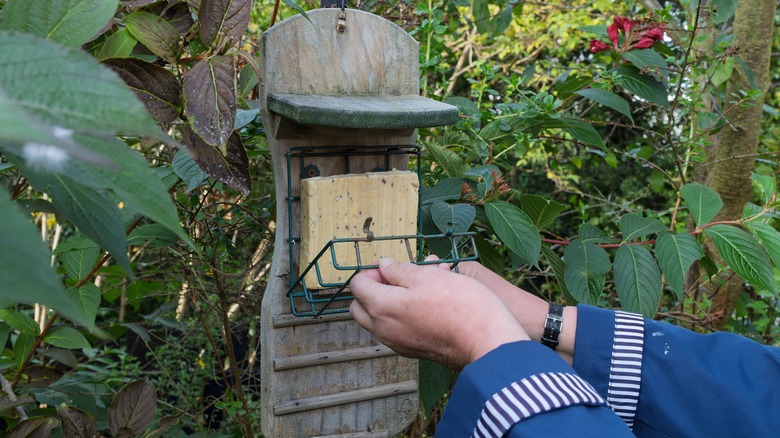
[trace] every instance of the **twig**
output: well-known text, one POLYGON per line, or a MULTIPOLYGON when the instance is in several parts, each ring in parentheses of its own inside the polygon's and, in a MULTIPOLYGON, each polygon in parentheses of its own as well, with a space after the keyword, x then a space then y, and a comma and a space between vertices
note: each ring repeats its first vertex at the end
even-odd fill
MULTIPOLYGON (((12 386, 4 376, 0 373, 0 382, 3 391, 7 394, 10 401, 16 403, 17 399, 12 386)), ((21 406, 17 406, 16 410, 19 416, 20 421, 24 421, 28 418, 26 413, 21 406)))

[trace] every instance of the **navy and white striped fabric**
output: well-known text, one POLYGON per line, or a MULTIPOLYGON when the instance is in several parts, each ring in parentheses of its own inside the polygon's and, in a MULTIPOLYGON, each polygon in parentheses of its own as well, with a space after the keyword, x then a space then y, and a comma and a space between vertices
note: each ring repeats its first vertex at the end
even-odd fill
POLYGON ((635 415, 639 398, 641 382, 642 360, 644 337, 644 320, 641 315, 620 311, 615 311, 615 327, 609 378, 607 400, 612 409, 627 424, 629 428, 633 428, 635 415))
POLYGON ((593 387, 577 375, 565 373, 543 373, 534 375, 511 384, 492 396, 486 403, 476 427, 473 433, 473 437, 501 437, 515 424, 537 414, 576 404, 607 405, 606 401, 597 393, 593 387))

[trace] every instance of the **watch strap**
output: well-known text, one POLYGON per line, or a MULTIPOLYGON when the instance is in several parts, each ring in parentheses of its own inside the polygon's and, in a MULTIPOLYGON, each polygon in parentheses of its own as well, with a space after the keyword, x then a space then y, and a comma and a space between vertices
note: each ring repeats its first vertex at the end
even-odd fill
POLYGON ((546 317, 544 329, 541 339, 542 344, 549 347, 554 350, 557 346, 559 342, 558 338, 562 328, 563 320, 562 316, 563 310, 563 306, 551 303, 546 317))

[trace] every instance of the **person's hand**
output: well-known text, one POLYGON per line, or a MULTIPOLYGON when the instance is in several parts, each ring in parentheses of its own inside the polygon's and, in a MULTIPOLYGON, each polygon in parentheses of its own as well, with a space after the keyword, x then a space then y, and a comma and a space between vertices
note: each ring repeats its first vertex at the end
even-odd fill
POLYGON ((410 263, 401 263, 388 259, 381 259, 377 270, 365 270, 356 275, 350 283, 350 289, 355 298, 350 307, 354 319, 362 326, 373 333, 378 339, 401 355, 434 360, 456 369, 461 368, 504 343, 529 339, 523 328, 497 296, 476 280, 431 266, 417 266, 410 263))

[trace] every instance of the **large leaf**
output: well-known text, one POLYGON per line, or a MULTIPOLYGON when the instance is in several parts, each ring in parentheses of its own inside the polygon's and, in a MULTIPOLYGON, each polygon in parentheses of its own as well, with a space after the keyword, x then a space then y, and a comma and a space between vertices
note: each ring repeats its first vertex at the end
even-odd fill
POLYGON ((756 173, 751 173, 751 180, 763 203, 765 204, 769 204, 775 195, 777 187, 774 176, 763 175, 756 173))
POLYGON ((54 346, 69 349, 73 349, 90 348, 91 346, 84 336, 78 331, 70 327, 64 326, 54 328, 43 338, 46 342, 54 346))
POLYGON ((739 2, 738 0, 711 0, 710 6, 714 9, 714 13, 710 15, 714 24, 718 25, 730 19, 736 12, 739 2))
POLYGON ((189 126, 185 126, 183 133, 183 140, 189 152, 200 167, 213 177, 234 189, 248 195, 251 189, 251 182, 248 165, 248 158, 239 134, 234 133, 227 143, 227 156, 222 155, 221 151, 215 147, 208 144, 195 133, 189 126))
POLYGON ((577 239, 568 245, 564 252, 565 266, 563 280, 570 294, 579 302, 589 304, 596 304, 603 291, 606 273, 610 271, 611 265, 608 255, 604 249, 593 243, 583 242, 577 239))
POLYGON ((40 417, 31 417, 17 424, 10 432, 7 438, 44 438, 51 437, 53 429, 59 425, 59 421, 52 417, 38 416, 40 417))
POLYGON ((40 328, 36 322, 29 316, 15 310, 7 309, 0 309, 0 321, 4 322, 17 331, 21 333, 33 336, 38 336, 40 333, 40 328))
POLYGON ((468 180, 464 178, 448 178, 441 181, 432 187, 423 187, 420 198, 422 204, 430 204, 437 201, 443 201, 456 200, 461 197, 462 193, 463 184, 468 182, 468 180))
POLYGON ((590 224, 586 223, 580 227, 579 232, 579 240, 583 242, 598 243, 606 243, 604 244, 615 243, 619 241, 609 237, 600 229, 590 224))
POLYGON ((198 18, 200 25, 199 34, 203 42, 208 45, 213 45, 219 34, 223 35, 231 40, 230 45, 239 40, 246 30, 250 18, 251 0, 202 0, 199 11, 198 18))
POLYGON ((32 35, 0 31, 0 85, 15 106, 50 124, 77 130, 112 133, 118 131, 128 134, 146 135, 165 141, 170 141, 148 114, 142 104, 115 73, 103 66, 93 57, 79 50, 65 47, 32 35))
POLYGON ((184 150, 179 150, 174 156, 172 163, 173 170, 176 174, 187 186, 187 192, 191 191, 203 183, 207 179, 209 175, 203 171, 188 152, 184 150))
POLYGON ((572 296, 565 283, 565 262, 551 249, 549 245, 543 244, 541 248, 543 256, 549 264, 555 277, 557 283, 564 295, 567 305, 575 305, 579 302, 572 296))
POLYGON ((442 146, 435 141, 426 144, 426 149, 436 163, 440 165, 448 176, 453 177, 463 177, 466 167, 461 157, 450 149, 442 146))
POLYGON ((155 415, 157 402, 157 397, 155 388, 149 380, 139 380, 128 384, 121 389, 114 398, 108 410, 108 420, 109 428, 112 434, 116 435, 119 430, 125 428, 130 430, 137 435, 144 431, 152 421, 155 415))
POLYGON ((520 200, 521 208, 529 217, 537 228, 544 228, 552 223, 558 215, 567 209, 566 205, 550 200, 538 195, 521 195, 520 200))
POLYGON ((616 75, 615 83, 629 92, 648 101, 665 108, 668 108, 668 90, 663 84, 655 79, 651 76, 640 73, 639 69, 631 65, 622 64, 618 66, 613 70, 616 75))
POLYGON ((97 262, 101 254, 99 247, 93 242, 80 234, 76 234, 69 239, 81 239, 91 244, 87 247, 62 252, 61 259, 66 272, 71 279, 79 281, 86 277, 91 271, 97 262))
POLYGON ((701 227, 711 221, 721 209, 723 205, 721 198, 713 189, 698 183, 690 183, 683 186, 680 190, 680 194, 691 213, 697 227, 701 227))
POLYGON ((669 69, 665 60, 659 53, 652 49, 639 49, 637 50, 631 50, 622 54, 623 59, 631 63, 640 70, 647 67, 647 71, 653 72, 654 77, 661 79, 663 82, 668 77, 669 69))
POLYGON ((467 231, 475 219, 476 213, 474 206, 467 204, 450 204, 440 201, 431 204, 431 216, 438 229, 443 233, 451 232, 459 233, 467 231))
POLYGON ((178 82, 173 73, 162 67, 134 58, 123 58, 119 59, 109 59, 102 62, 111 68, 131 87, 155 120, 164 123, 172 122, 178 118, 181 105, 181 90, 178 82))
POLYGON ((425 360, 420 360, 419 363, 420 388, 419 387, 420 400, 428 416, 436 406, 448 392, 451 382, 451 370, 447 367, 431 361, 425 360))
POLYGON ((670 287, 677 293, 679 300, 683 299, 685 287, 685 276, 693 262, 704 256, 704 253, 699 243, 694 237, 687 233, 671 234, 673 233, 662 233, 658 238, 656 244, 656 255, 660 265, 661 271, 670 287))
MULTIPOLYGON (((0 29, 12 30, 31 33, 68 46, 78 47, 87 42, 107 25, 117 9, 118 0, 9 0, 3 9, 2 21, 0 21, 0 29)), ((5 50, 7 45, 2 44, 5 50)))
POLYGON ((179 241, 179 237, 166 228, 158 224, 144 224, 134 229, 128 236, 128 245, 139 245, 144 242, 148 242, 150 247, 154 248, 159 247, 167 247, 175 245, 179 241))
POLYGON ((772 267, 769 254, 750 234, 736 227, 725 225, 714 225, 703 230, 710 237, 723 260, 741 277, 758 287, 774 291, 774 280, 772 267))
POLYGON ((98 435, 95 421, 90 414, 76 407, 63 405, 58 408, 57 411, 62 421, 62 431, 64 436, 68 438, 93 438, 98 435))
POLYGON ((574 139, 585 144, 601 148, 605 148, 606 146, 603 140, 596 130, 589 123, 582 121, 562 118, 554 119, 545 119, 542 127, 548 129, 555 128, 559 128, 570 135, 574 139))
POLYGON ((202 140, 210 145, 220 147, 224 151, 224 147, 234 127, 236 110, 235 85, 234 80, 235 72, 231 58, 217 56, 196 63, 184 78, 183 89, 186 111, 189 118, 189 124, 202 140))
POLYGON ((776 267, 780 267, 780 233, 770 225, 762 222, 754 221, 748 223, 749 228, 752 230, 760 242, 769 254, 776 267))
POLYGON ((635 239, 640 239, 650 234, 658 233, 666 230, 667 229, 659 220, 655 219, 645 218, 632 213, 622 216, 619 222, 619 227, 623 236, 623 242, 629 242, 635 239))
POLYGON ((624 245, 620 246, 615 257, 614 269, 615 283, 619 300, 624 309, 630 312, 640 313, 650 319, 656 312, 659 304, 662 291, 661 275, 657 263, 648 249, 639 245, 624 245))
POLYGON ((541 246, 541 237, 528 216, 521 210, 515 206, 504 201, 493 201, 485 205, 485 211, 496 234, 509 249, 519 256, 522 263, 527 264, 537 265, 541 246))
POLYGON ((99 288, 93 284, 88 283, 78 288, 72 287, 67 290, 67 293, 70 298, 74 300, 90 322, 94 322, 99 308, 101 296, 99 288))
POLYGON ((0 226, 0 290, 0 298, 8 301, 28 304, 41 303, 80 323, 89 324, 85 316, 74 302, 66 295, 58 278, 50 267, 51 259, 49 250, 43 243, 28 217, 21 213, 18 208, 10 199, 5 190, 0 189, 0 226))
POLYGON ((576 94, 577 94, 606 106, 624 115, 633 122, 631 111, 629 104, 626 100, 616 94, 604 89, 597 89, 590 88, 577 91, 576 94))
POLYGON ((101 47, 97 57, 101 60, 112 58, 124 58, 130 56, 138 41, 130 33, 125 27, 115 32, 107 38, 101 47))
POLYGON ((153 53, 171 64, 176 63, 180 52, 179 39, 179 35, 172 25, 159 16, 145 12, 136 12, 125 17, 124 22, 128 31, 139 41, 153 53))

